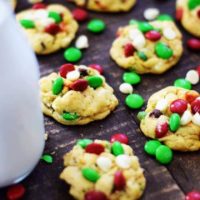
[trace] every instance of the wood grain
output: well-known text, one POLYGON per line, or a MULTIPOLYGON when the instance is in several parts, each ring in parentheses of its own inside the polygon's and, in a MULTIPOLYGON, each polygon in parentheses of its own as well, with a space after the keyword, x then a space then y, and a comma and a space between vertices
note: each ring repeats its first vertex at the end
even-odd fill
MULTIPOLYGON (((143 20, 142 14, 145 8, 152 7, 158 7, 162 13, 166 13, 174 15, 175 9, 175 1, 169 0, 138 0, 137 6, 130 13, 114 14, 106 14, 90 12, 90 18, 102 18, 107 23, 107 28, 103 35, 94 35, 86 30, 86 23, 81 24, 78 35, 85 34, 89 37, 90 44, 90 48, 84 51, 84 56, 80 63, 87 64, 98 63, 104 66, 105 72, 105 76, 110 85, 114 88, 121 105, 109 116, 105 120, 94 122, 86 126, 82 126, 66 127, 45 116, 45 123, 46 131, 49 135, 49 139, 46 144, 45 153, 49 153, 53 155, 54 159, 54 163, 50 165, 40 162, 32 173, 23 183, 26 187, 27 191, 24 199, 33 200, 74 200, 68 193, 69 187, 64 183, 58 179, 58 177, 63 168, 62 165, 62 157, 65 152, 69 151, 77 139, 85 137, 90 138, 109 139, 112 134, 118 132, 122 132, 127 133, 130 139, 130 144, 139 158, 147 179, 147 188, 141 200, 184 200, 184 194, 193 189, 200 189, 200 156, 199 152, 193 153, 181 153, 175 152, 174 161, 168 166, 161 166, 155 160, 144 153, 143 148, 146 139, 139 130, 139 125, 136 116, 138 111, 130 111, 124 104, 125 96, 121 94, 118 90, 120 84, 123 71, 111 60, 108 53, 118 27, 127 24, 130 19, 134 18, 143 20)), ((184 55, 179 63, 172 69, 163 75, 158 76, 154 75, 146 75, 142 76, 142 83, 135 88, 135 92, 141 94, 147 100, 150 95, 156 91, 168 85, 172 85, 174 80, 179 77, 184 77, 188 69, 192 69, 196 65, 200 64, 200 57, 198 53, 192 52, 185 47, 184 55)), ((48 56, 39 56, 40 70, 42 76, 58 69, 59 66, 65 62, 63 56, 63 50, 48 56)), ((59 2, 73 9, 75 6, 62 0, 47 0, 48 3, 55 2, 59 2)), ((30 6, 24 1, 19 1, 17 12, 30 6)), ((0 191, 0 200, 5 200, 6 188, 0 191)), ((190 35, 179 26, 184 35, 184 42, 190 35)), ((200 86, 193 87, 199 91, 200 86)))

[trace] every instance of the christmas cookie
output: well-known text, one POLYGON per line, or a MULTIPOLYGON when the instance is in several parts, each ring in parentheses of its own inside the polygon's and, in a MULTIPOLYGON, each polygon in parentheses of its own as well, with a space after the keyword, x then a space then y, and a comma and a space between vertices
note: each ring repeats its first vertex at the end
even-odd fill
POLYGON ((123 144, 119 142, 110 143, 106 141, 98 140, 93 141, 86 139, 82 139, 84 140, 79 140, 72 150, 64 156, 64 164, 65 168, 59 177, 66 182, 71 186, 70 193, 75 199, 80 200, 95 200, 99 199, 106 200, 136 200, 140 198, 144 190, 146 183, 143 173, 143 170, 140 166, 138 159, 134 154, 130 146, 123 144))
POLYGON ((198 92, 191 90, 184 89, 179 87, 170 86, 162 90, 157 92, 151 96, 148 102, 147 108, 145 112, 146 116, 141 119, 140 127, 143 132, 146 136, 151 138, 155 138, 159 140, 174 150, 183 151, 195 151, 200 149, 200 96, 198 92))
POLYGON ((192 34, 198 37, 200 37, 200 0, 177 0, 176 7, 176 16, 177 20, 179 20, 182 24, 185 29, 192 34))
POLYGON ((132 21, 132 24, 118 29, 117 36, 118 36, 112 45, 110 52, 112 59, 121 67, 127 69, 133 70, 140 74, 149 73, 159 74, 163 73, 176 64, 179 60, 181 56, 183 51, 182 40, 182 36, 180 32, 172 20, 168 19, 166 20, 159 20, 151 22, 146 22, 132 21))
POLYGON ((17 14, 17 19, 28 38, 31 45, 34 50, 37 54, 48 54, 56 51, 69 45, 75 36, 78 29, 78 24, 73 18, 69 10, 62 5, 54 4, 46 6, 42 3, 33 5, 32 9, 27 10, 21 12, 17 14))
POLYGON ((86 124, 95 120, 100 120, 106 117, 118 105, 118 101, 113 93, 113 89, 106 83, 104 78, 99 72, 92 68, 81 65, 77 66, 70 64, 66 64, 61 67, 59 73, 53 73, 45 77, 40 80, 40 86, 42 102, 42 107, 44 114, 53 117, 57 121, 65 125, 81 125, 86 124))
POLYGON ((86 9, 102 12, 124 12, 129 10, 135 5, 136 1, 137 0, 71 0, 74 2, 79 6, 84 7, 88 8, 86 9))

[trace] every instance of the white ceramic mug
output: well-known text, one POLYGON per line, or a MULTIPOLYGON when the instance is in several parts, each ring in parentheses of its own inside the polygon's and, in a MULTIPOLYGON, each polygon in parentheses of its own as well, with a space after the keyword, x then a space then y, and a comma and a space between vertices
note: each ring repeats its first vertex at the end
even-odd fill
POLYGON ((38 64, 34 55, 25 37, 16 22, 10 7, 2 0, 0 0, 0 188, 20 181, 24 178, 31 172, 38 162, 43 151, 44 145, 44 131, 43 118, 40 106, 39 91, 38 81, 39 77, 38 64))

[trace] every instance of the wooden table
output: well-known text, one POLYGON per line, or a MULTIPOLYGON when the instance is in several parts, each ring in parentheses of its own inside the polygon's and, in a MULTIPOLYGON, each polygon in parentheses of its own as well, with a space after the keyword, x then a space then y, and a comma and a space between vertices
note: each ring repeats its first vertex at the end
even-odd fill
MULTIPOLYGON (((52 119, 45 117, 45 123, 46 131, 49 135, 49 139, 46 143, 44 152, 53 155, 54 161, 51 166, 43 162, 39 163, 33 172, 23 183, 27 189, 26 194, 24 199, 33 200, 70 200, 74 199, 68 193, 69 187, 64 183, 58 177, 63 168, 63 162, 62 158, 64 154, 72 148, 77 139, 86 137, 89 138, 110 139, 111 135, 117 132, 123 132, 129 135, 130 144, 139 158, 142 166, 145 170, 145 174, 147 181, 147 186, 144 194, 142 200, 183 200, 186 193, 194 189, 200 189, 200 152, 190 153, 183 153, 175 152, 173 162, 168 166, 163 166, 159 164, 152 158, 146 155, 143 149, 144 143, 148 140, 141 133, 136 116, 138 111, 133 111, 127 108, 124 104, 125 96, 119 92, 118 88, 120 84, 123 71, 111 60, 108 53, 118 27, 127 24, 130 19, 134 18, 142 20, 144 9, 151 7, 158 7, 162 12, 174 15, 175 9, 175 1, 171 0, 138 0, 137 6, 130 13, 114 14, 103 14, 90 12, 91 18, 101 18, 107 23, 107 29, 102 35, 94 35, 86 30, 87 23, 80 24, 80 29, 78 34, 86 34, 89 38, 90 48, 84 51, 84 56, 80 63, 85 64, 98 63, 104 66, 105 72, 105 76, 109 84, 114 88, 120 104, 114 112, 104 120, 95 122, 85 126, 78 126, 68 127, 59 124, 52 119)), ((192 52, 185 47, 185 51, 179 64, 163 75, 158 76, 154 75, 142 75, 142 83, 135 87, 135 92, 141 94, 147 100, 150 95, 156 91, 166 86, 171 85, 176 78, 184 77, 187 71, 200 64, 200 57, 198 53, 192 52)), ((47 56, 39 56, 38 58, 40 65, 41 74, 42 76, 58 69, 59 66, 65 62, 63 55, 63 51, 47 56)), ((55 2, 59 2, 73 9, 75 6, 63 0, 48 0, 47 3, 55 2)), ((28 7, 28 4, 19 0, 17 12, 28 7)), ((0 200, 4 200, 6 189, 0 190, 0 200)), ((184 35, 184 41, 191 36, 183 30, 181 26, 179 26, 184 35)), ((200 84, 193 89, 200 90, 200 84)))

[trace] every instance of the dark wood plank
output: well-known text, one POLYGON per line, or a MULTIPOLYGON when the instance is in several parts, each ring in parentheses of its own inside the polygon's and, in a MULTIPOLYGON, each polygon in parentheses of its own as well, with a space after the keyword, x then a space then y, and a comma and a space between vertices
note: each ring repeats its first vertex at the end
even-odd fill
MULTIPOLYGON (((142 19, 142 14, 145 8, 152 7, 157 7, 164 13, 174 14, 175 2, 170 0, 159 1, 160 0, 139 0, 137 5, 130 13, 114 14, 103 14, 90 12, 91 18, 101 18, 107 23, 107 29, 103 35, 94 35, 86 31, 86 23, 81 24, 80 29, 78 34, 85 34, 89 37, 90 43, 90 48, 84 51, 84 56, 80 63, 86 64, 95 63, 102 64, 105 68, 105 75, 108 81, 115 90, 116 94, 120 101, 119 107, 108 117, 104 120, 92 123, 86 126, 82 126, 66 127, 57 123, 51 119, 45 116, 45 123, 46 131, 49 135, 49 139, 46 144, 45 153, 51 153, 54 157, 54 163, 50 165, 40 162, 32 174, 23 182, 27 189, 25 199, 36 200, 34 199, 44 200, 48 199, 52 200, 73 199, 68 193, 68 186, 57 178, 62 170, 62 157, 65 152, 69 151, 77 139, 85 137, 92 138, 109 139, 112 134, 116 132, 122 132, 127 133, 130 139, 130 144, 139 158, 142 166, 145 170, 145 175, 147 179, 147 187, 142 199, 145 200, 154 200, 158 199, 167 200, 184 200, 184 194, 194 188, 200 189, 200 169, 199 171, 200 159, 199 152, 195 153, 175 153, 174 161, 167 167, 159 165, 156 161, 145 154, 143 148, 146 138, 140 133, 138 121, 136 120, 137 111, 132 111, 124 106, 124 102, 125 96, 121 94, 118 90, 120 84, 123 71, 111 60, 108 53, 118 27, 127 24, 131 18, 142 19)), ((143 82, 135 88, 135 91, 143 95, 147 99, 154 92, 168 85, 171 85, 176 78, 180 77, 184 77, 186 72, 195 65, 200 62, 200 58, 199 54, 191 52, 186 49, 182 58, 178 65, 163 75, 158 76, 152 75, 146 75, 142 76, 143 82)), ((65 62, 63 56, 63 50, 48 56, 39 56, 40 70, 42 75, 48 74, 52 71, 57 70, 59 66, 65 62)), ((48 0, 45 2, 59 2, 73 9, 73 5, 62 0, 48 0)), ((28 7, 28 4, 24 1, 20 1, 17 11, 28 7)), ((5 199, 6 188, 0 191, 0 200, 5 199)), ((190 36, 180 27, 184 34, 185 39, 190 36)), ((199 90, 199 86, 194 87, 199 90)))

